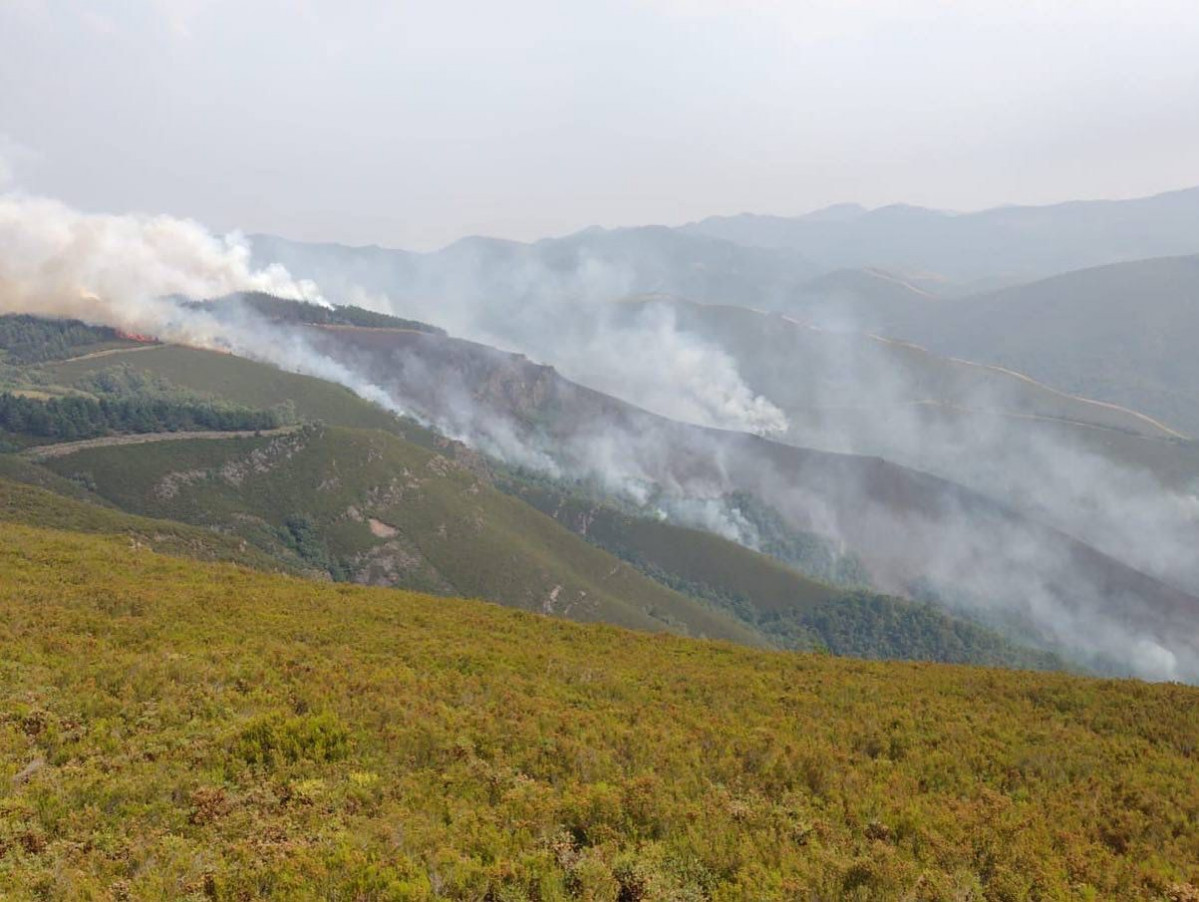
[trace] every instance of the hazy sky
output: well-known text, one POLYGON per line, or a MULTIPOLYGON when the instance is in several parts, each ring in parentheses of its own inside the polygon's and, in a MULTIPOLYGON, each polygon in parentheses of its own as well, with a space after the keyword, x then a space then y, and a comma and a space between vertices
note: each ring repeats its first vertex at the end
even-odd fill
POLYGON ((197 218, 216 228, 274 232, 292 237, 428 249, 472 233, 529 239, 597 224, 677 223, 713 214, 745 211, 794 214, 844 200, 873 205, 902 201, 962 209, 1007 203, 1140 195, 1199 183, 1199 3, 1195 0, 1044 0, 893 0, 670 0, 415 2, 236 0, 0 0, 0 175, 24 190, 52 195, 88 210, 168 212, 197 218))

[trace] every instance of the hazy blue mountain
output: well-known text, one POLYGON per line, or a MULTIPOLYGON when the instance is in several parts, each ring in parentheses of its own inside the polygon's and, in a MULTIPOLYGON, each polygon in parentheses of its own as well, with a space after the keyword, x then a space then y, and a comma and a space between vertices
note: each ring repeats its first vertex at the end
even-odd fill
POLYGON ((986 279, 1027 280, 1070 270, 1141 258, 1199 252, 1199 187, 1133 200, 1072 202, 1048 206, 1008 206, 971 213, 956 213, 906 205, 893 205, 869 211, 846 204, 798 217, 743 215, 711 218, 682 227, 684 233, 717 237, 751 247, 796 249, 821 269, 872 267, 934 272, 959 281, 986 279))
POLYGON ((1004 366, 1027 374, 1063 390, 1135 408, 1163 420, 1192 435, 1199 435, 1199 355, 1194 348, 1199 331, 1199 255, 1135 261, 1088 269, 953 302, 918 323, 910 321, 904 335, 939 352, 1004 366))
POLYGON ((392 302, 445 298, 473 301, 484 298, 531 299, 609 298, 638 293, 667 293, 714 301, 731 298, 752 306, 778 306, 821 271, 793 250, 744 247, 729 241, 658 226, 608 230, 595 228, 530 244, 482 237, 465 238, 435 252, 420 254, 399 250, 296 242, 273 236, 253 236, 252 241, 256 263, 281 263, 295 276, 316 280, 326 292, 348 301, 362 300, 361 293, 386 297, 392 302))

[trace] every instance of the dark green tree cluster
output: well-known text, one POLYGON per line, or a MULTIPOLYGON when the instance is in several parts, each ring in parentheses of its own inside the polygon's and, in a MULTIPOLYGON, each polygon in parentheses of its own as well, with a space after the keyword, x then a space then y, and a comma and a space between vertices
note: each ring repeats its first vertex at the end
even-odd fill
POLYGON ((0 429, 13 434, 66 441, 98 437, 118 433, 142 433, 188 431, 238 431, 271 429, 284 425, 284 414, 278 410, 259 410, 230 406, 213 402, 184 402, 159 399, 92 399, 80 397, 64 397, 43 401, 3 392, 0 396, 0 429))
POLYGON ((730 508, 739 513, 755 528, 759 537, 759 550, 811 577, 836 586, 852 588, 869 588, 870 577, 860 560, 853 552, 840 552, 830 540, 816 534, 798 531, 788 526, 776 510, 749 493, 735 492, 727 498, 730 508))
POLYGON ((49 319, 23 314, 0 316, 0 357, 8 364, 32 364, 72 357, 80 347, 119 340, 120 336, 115 330, 105 327, 91 326, 76 320, 49 319))
POLYGON ((1065 663, 1052 653, 1026 648, 1009 641, 993 630, 948 615, 931 604, 914 602, 860 590, 848 592, 834 601, 822 601, 808 609, 766 612, 759 616, 756 626, 785 647, 805 648, 811 637, 815 637, 821 647, 836 655, 878 659, 923 660, 1040 670, 1065 670, 1065 663))
POLYGON ((639 554, 627 548, 611 547, 607 549, 660 583, 731 614, 759 631, 784 650, 821 651, 841 656, 889 660, 923 660, 1041 670, 1065 670, 1065 663, 1052 653, 1025 648, 1010 641, 991 629, 950 616, 930 603, 909 601, 862 590, 844 590, 834 598, 780 610, 760 610, 745 593, 731 592, 685 578, 644 560, 639 554))
POLYGON ((296 514, 287 518, 278 533, 279 538, 306 563, 326 572, 336 581, 347 581, 350 575, 344 563, 331 553, 319 527, 310 517, 302 514, 296 514))

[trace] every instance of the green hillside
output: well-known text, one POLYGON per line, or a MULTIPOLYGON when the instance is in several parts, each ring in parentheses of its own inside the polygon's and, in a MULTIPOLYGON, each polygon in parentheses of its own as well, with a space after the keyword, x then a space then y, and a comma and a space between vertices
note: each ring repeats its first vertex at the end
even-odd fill
POLYGON ((335 432, 316 452, 286 462, 272 477, 238 482, 246 461, 226 458, 251 456, 264 445, 192 441, 79 451, 35 469, 58 477, 51 489, 96 487, 109 504, 136 514, 205 526, 245 540, 287 568, 356 581, 438 593, 476 596, 528 609, 544 609, 574 617, 798 649, 820 648, 852 656, 923 659, 1032 668, 1062 667, 1058 658, 1018 647, 998 635, 930 606, 859 591, 833 591, 795 572, 848 589, 862 588, 869 580, 854 555, 830 554, 825 541, 784 530, 761 547, 787 565, 772 571, 764 558, 708 534, 638 519, 612 523, 612 536, 583 535, 571 521, 562 523, 608 554, 601 555, 527 508, 526 501, 552 516, 553 509, 522 490, 543 484, 501 486, 522 500, 501 502, 490 488, 498 468, 478 455, 333 384, 220 353, 175 346, 140 347, 136 352, 55 362, 25 371, 41 384, 62 392, 98 393, 101 397, 158 397, 262 411, 282 410, 303 421, 393 433, 389 454, 378 455, 345 432, 335 432), (396 472, 426 466, 427 450, 437 450, 467 469, 472 484, 485 491, 482 511, 459 503, 438 477, 429 484, 440 501, 414 505, 395 497, 379 508, 379 487, 392 484, 396 472), (467 529, 455 540, 441 530, 448 524, 469 524, 481 518, 482 551, 467 529), (631 603, 614 581, 636 579, 631 603), (723 563, 695 571, 692 563, 723 563), (220 474, 229 465, 235 477, 220 474))
POLYGON ((291 401, 299 415, 307 419, 353 427, 395 429, 396 418, 387 411, 360 398, 342 386, 316 378, 284 372, 268 365, 217 352, 179 346, 166 345, 138 351, 135 355, 112 355, 104 357, 79 359, 47 365, 42 369, 50 380, 69 386, 127 362, 139 370, 158 376, 181 388, 252 408, 268 409, 291 401))
POLYGON ((312 568, 301 566, 289 567, 238 538, 175 522, 135 516, 86 500, 64 496, 33 485, 0 479, 0 521, 17 524, 35 524, 41 527, 87 533, 124 536, 131 547, 204 560, 231 562, 268 571, 289 571, 311 576, 324 576, 312 568))
POLYGON ((646 629, 668 629, 762 645, 760 635, 726 615, 664 587, 606 553, 586 544, 554 521, 518 500, 495 490, 474 473, 440 455, 384 432, 312 426, 290 434, 222 440, 190 440, 85 449, 43 462, 49 470, 86 486, 124 511, 214 528, 238 536, 293 566, 317 567, 335 578, 492 600, 516 607, 646 629))
POLYGON ((0 525, 0 884, 11 898, 656 900, 705 899, 1187 899, 1199 881, 1199 781, 1194 780, 1197 690, 1181 686, 776 653, 571 623, 477 603, 289 579, 131 550, 126 541, 0 525))
MULTIPOLYGON (((295 433, 224 440, 188 440, 82 449, 44 462, 44 467, 74 485, 86 485, 120 510, 203 526, 240 538, 292 568, 315 570, 340 580, 480 598, 567 617, 796 649, 825 649, 841 655, 934 660, 1034 668, 1063 666, 1055 657, 1018 648, 991 631, 954 618, 930 606, 819 583, 771 559, 708 533, 622 514, 597 504, 558 499, 546 489, 511 484, 503 494, 472 470, 384 432, 312 426, 295 433)), ((797 565, 824 563, 813 550, 797 565)))
MULTIPOLYGON (((799 650, 823 649, 839 655, 867 658, 914 659, 1039 669, 1062 669, 1064 663, 1053 655, 1018 647, 990 630, 950 616, 930 605, 915 603, 858 588, 842 588, 804 576, 805 564, 819 563, 824 547, 806 547, 804 557, 792 556, 792 566, 707 532, 679 527, 668 522, 632 516, 589 499, 573 497, 540 485, 513 488, 521 497, 587 539, 668 586, 727 611, 759 631, 778 647, 799 650)), ((791 536, 790 545, 794 549, 798 537, 791 536)), ((811 546, 817 537, 804 537, 811 546)))
POLYGON ((61 496, 71 499, 109 507, 114 507, 81 485, 11 453, 0 453, 0 480, 42 488, 61 496))

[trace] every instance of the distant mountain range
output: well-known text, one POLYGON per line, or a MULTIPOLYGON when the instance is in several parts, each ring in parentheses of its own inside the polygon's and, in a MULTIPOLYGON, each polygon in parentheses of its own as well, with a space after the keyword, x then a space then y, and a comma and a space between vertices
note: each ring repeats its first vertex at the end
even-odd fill
POLYGON ((252 240, 259 261, 284 263, 295 275, 316 280, 337 300, 358 300, 448 328, 452 332, 545 357, 528 336, 541 320, 565 316, 581 302, 652 294, 778 312, 831 331, 871 332, 915 342, 943 355, 1010 367, 1067 393, 1133 408, 1187 435, 1199 435, 1199 398, 1189 345, 1199 314, 1199 262, 1199 218, 1199 187, 1138 200, 1078 202, 1045 207, 1010 207, 969 214, 954 214, 912 207, 890 207, 872 211, 846 205, 796 218, 745 216, 708 220, 680 228, 593 229, 530 244, 470 237, 432 254, 299 243, 261 235, 252 240))
POLYGON ((261 261, 282 262, 299 275, 316 278, 339 296, 347 285, 388 293, 396 300, 428 291, 461 293, 483 285, 496 292, 529 292, 537 275, 538 290, 664 292, 705 300, 778 308, 805 296, 817 297, 829 286, 816 280, 841 270, 872 269, 928 294, 955 296, 1084 268, 1145 258, 1199 253, 1199 187, 1133 200, 1073 202, 1048 206, 1010 206, 970 213, 955 213, 901 204, 870 210, 854 205, 841 205, 798 217, 743 215, 711 218, 676 228, 653 226, 607 229, 592 227, 567 236, 527 243, 479 237, 465 238, 438 251, 424 254, 378 248, 295 242, 272 236, 252 236, 255 253, 261 261))
POLYGON ((948 306, 907 329, 908 336, 936 351, 1016 369, 1066 391, 1134 407, 1199 437, 1199 353, 1194 349, 1199 332, 1199 255, 1110 264, 976 296, 948 306))
POLYGON ((928 273, 967 283, 979 280, 1025 281, 1065 271, 1142 258, 1199 252, 1199 187, 1133 200, 1071 202, 1047 206, 1007 206, 971 213, 954 213, 908 205, 896 205, 870 210, 854 205, 841 205, 798 217, 746 215, 710 218, 681 228, 684 233, 724 239, 747 247, 793 249, 823 269, 878 267, 928 273))

